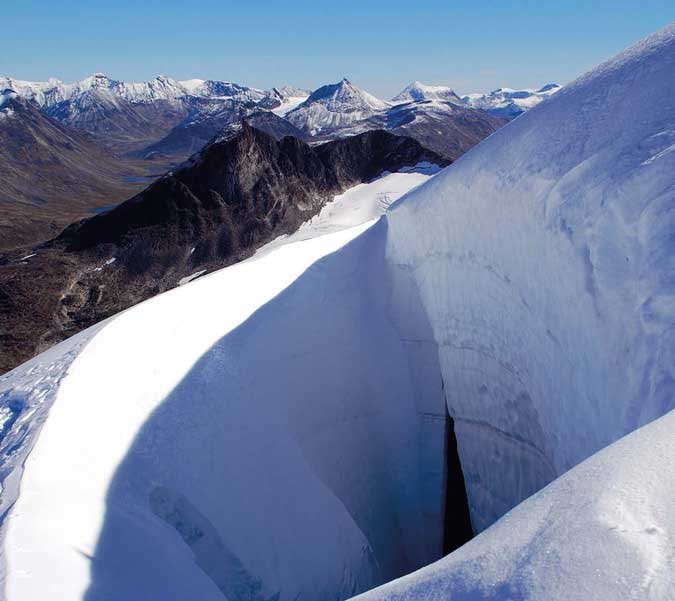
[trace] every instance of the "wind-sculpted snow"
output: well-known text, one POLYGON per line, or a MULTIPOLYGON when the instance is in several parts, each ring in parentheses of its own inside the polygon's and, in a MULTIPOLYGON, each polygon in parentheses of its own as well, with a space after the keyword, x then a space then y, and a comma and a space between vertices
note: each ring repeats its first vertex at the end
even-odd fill
MULTIPOLYGON (((673 587, 675 424, 672 412, 675 396, 675 219, 672 208, 675 200, 675 27, 669 27, 583 77, 499 131, 440 174, 394 203, 382 220, 335 232, 330 216, 373 215, 354 206, 357 190, 283 244, 279 240, 251 259, 161 295, 114 318, 88 342, 56 386, 52 408, 26 462, 20 492, 4 523, 5 595, 9 600, 193 599, 275 601, 347 598, 438 558, 442 549, 445 411, 453 417, 472 523, 479 537, 440 562, 370 593, 366 599, 553 599, 670 599, 673 587), (662 418, 617 443, 618 439, 657 418, 662 418)), ((5 383, 9 401, 20 384, 14 371, 5 383)))
POLYGON ((437 342, 450 413, 454 417, 474 528, 483 530, 513 506, 586 457, 672 408, 675 400, 675 308, 673 304, 675 153, 662 153, 673 143, 668 133, 675 129, 675 38, 671 27, 566 87, 547 102, 502 129, 464 158, 393 207, 388 217, 387 255, 395 270, 416 282, 437 342))

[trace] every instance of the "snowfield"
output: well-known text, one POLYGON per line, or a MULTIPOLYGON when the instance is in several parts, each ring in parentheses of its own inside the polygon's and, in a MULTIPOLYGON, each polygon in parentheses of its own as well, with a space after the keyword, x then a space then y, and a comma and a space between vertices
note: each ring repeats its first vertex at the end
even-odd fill
MULTIPOLYGON (((272 243, 249 260, 207 276, 141 304, 43 354, 0 379, 4 589, 7 600, 194 599, 276 601, 345 599, 388 582, 361 597, 365 600, 464 600, 673 599, 675 534, 675 196, 675 26, 669 26, 577 80, 491 136, 445 170, 414 189, 429 173, 392 174, 347 192, 294 235, 272 243), (446 410, 453 417, 475 539, 439 562, 443 542, 446 410)), ((317 99, 324 112, 337 95, 331 88, 317 99)))

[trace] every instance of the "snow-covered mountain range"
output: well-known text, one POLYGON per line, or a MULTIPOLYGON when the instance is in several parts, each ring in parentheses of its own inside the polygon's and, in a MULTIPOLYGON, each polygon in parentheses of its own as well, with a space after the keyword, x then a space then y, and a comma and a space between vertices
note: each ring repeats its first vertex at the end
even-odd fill
POLYGON ((509 88, 501 88, 485 94, 471 94, 461 97, 465 104, 471 107, 484 110, 494 115, 507 118, 513 118, 532 108, 561 89, 561 86, 551 82, 539 89, 523 89, 517 90, 509 88))
MULTIPOLYGON (((292 601, 299 599, 344 599, 391 580, 363 597, 372 601, 628 599, 670 601, 675 585, 673 550, 675 538, 675 312, 673 278, 675 222, 675 24, 660 31, 562 89, 536 109, 514 120, 436 176, 412 172, 392 174, 335 200, 334 216, 324 212, 321 227, 304 226, 307 235, 279 240, 250 259, 156 297, 79 334, 0 378, 3 579, 6 601, 123 599, 292 601), (446 481, 464 488, 475 539, 435 564, 421 568, 441 556, 448 509, 446 481), (462 478, 449 478, 455 437, 462 478)), ((333 119, 322 95, 319 108, 304 111, 316 125, 333 119)), ((114 268, 117 257, 100 254, 101 269, 114 268)), ((188 206, 200 204, 178 185, 188 206)))
POLYGON ((152 103, 160 100, 174 101, 191 96, 206 98, 226 98, 242 102, 257 102, 273 96, 272 92, 267 92, 229 82, 197 79, 180 81, 161 75, 147 82, 137 83, 130 83, 114 80, 102 73, 96 73, 79 81, 69 84, 53 78, 43 82, 33 82, 18 80, 7 76, 0 77, 0 87, 9 88, 42 107, 52 107, 66 101, 72 101, 77 108, 85 95, 93 90, 107 92, 112 97, 119 98, 134 103, 152 103))
POLYGON ((320 88, 295 109, 286 114, 286 119, 308 135, 318 140, 324 140, 353 135, 374 129, 383 129, 415 138, 427 147, 453 160, 500 127, 506 122, 481 110, 470 109, 448 88, 429 86, 416 82, 408 87, 390 102, 381 101, 344 79, 340 82, 320 88))
POLYGON ((179 81, 163 75, 144 83, 125 83, 98 73, 69 85, 55 79, 42 82, 31 82, 0 76, 0 88, 11 89, 38 106, 47 114, 65 124, 79 128, 98 136, 114 151, 141 157, 180 160, 198 149, 226 125, 259 110, 268 110, 285 119, 304 136, 322 139, 352 134, 377 126, 396 132, 404 119, 408 125, 403 135, 410 135, 431 144, 430 148, 454 159, 505 122, 498 118, 511 118, 553 92, 558 86, 547 86, 538 91, 499 90, 486 95, 470 95, 461 99, 451 88, 413 82, 389 102, 377 98, 344 79, 336 83, 323 86, 311 93, 291 86, 284 86, 265 91, 229 82, 197 79, 179 81))
MULTIPOLYGON (((109 206, 132 195, 167 170, 174 168, 200 149, 229 125, 243 119, 275 137, 291 136, 319 144, 329 140, 379 129, 414 138, 448 160, 454 160, 505 122, 485 113, 438 100, 424 100, 391 106, 345 81, 317 90, 308 102, 309 92, 288 85, 263 91, 233 83, 198 79, 178 81, 163 75, 145 83, 128 83, 114 80, 102 74, 95 74, 78 82, 67 84, 54 79, 43 82, 30 82, 4 77, 0 81, 8 91, 5 97, 16 94, 44 114, 42 130, 64 131, 64 138, 80 139, 93 151, 82 155, 87 158, 71 169, 69 160, 44 161, 49 145, 39 147, 41 152, 27 153, 31 141, 36 141, 35 114, 22 111, 3 125, 0 135, 17 142, 26 139, 24 152, 10 156, 0 166, 0 183, 5 210, 0 219, 0 228, 4 233, 0 247, 11 248, 44 240, 72 222, 87 216, 102 206, 109 206), (81 172, 80 163, 92 172, 103 174, 97 185, 81 172), (312 122, 326 121, 316 129, 321 135, 311 136, 312 122), (116 180, 109 177, 111 165, 119 176, 116 180), (101 160, 101 170, 93 163, 101 160), (68 209, 62 200, 70 200, 68 209)), ((53 150, 65 149, 64 157, 72 155, 66 146, 56 143, 53 150)), ((0 119, 14 113, 8 108, 0 112, 0 119)), ((54 140, 54 136, 46 135, 43 140, 54 140)))
POLYGON ((493 116, 486 112, 469 108, 453 102, 434 100, 420 100, 395 104, 364 119, 327 132, 323 135, 319 135, 317 139, 324 140, 353 135, 374 129, 383 129, 397 134, 414 138, 428 148, 454 160, 506 123, 505 119, 493 116))
MULTIPOLYGON (((100 72, 74 83, 64 83, 56 79, 39 82, 24 81, 9 77, 0 77, 0 89, 10 89, 37 105, 50 116, 64 123, 101 136, 106 144, 117 151, 156 155, 158 151, 185 156, 200 147, 226 124, 258 110, 269 110, 286 119, 306 135, 323 137, 337 133, 348 135, 348 129, 355 126, 360 131, 367 127, 369 118, 378 117, 380 126, 390 120, 397 122, 397 116, 388 117, 388 112, 397 105, 430 101, 471 109, 481 109, 499 117, 512 118, 556 91, 559 87, 552 83, 538 91, 501 89, 484 95, 474 94, 460 98, 450 87, 426 85, 415 81, 389 102, 378 99, 345 79, 337 83, 323 86, 311 93, 291 86, 284 86, 265 91, 230 82, 196 79, 179 81, 163 75, 147 82, 131 83, 113 80, 100 72)), ((443 122, 442 113, 451 114, 449 110, 435 110, 435 125, 443 122)), ((474 114, 472 121, 479 119, 481 112, 474 114)))
POLYGON ((293 88, 282 88, 264 91, 230 82, 196 79, 180 81, 164 76, 142 83, 129 83, 113 80, 101 72, 69 85, 53 78, 45 82, 30 82, 0 76, 0 88, 11 89, 38 106, 48 115, 64 123, 97 135, 115 151, 143 153, 144 149, 163 140, 176 127, 185 128, 188 123, 203 122, 200 135, 193 139, 182 140, 177 148, 170 148, 165 142, 164 148, 182 158, 200 147, 226 123, 236 120, 256 109, 276 110, 298 101, 297 97, 286 94, 306 95, 303 91, 293 88))

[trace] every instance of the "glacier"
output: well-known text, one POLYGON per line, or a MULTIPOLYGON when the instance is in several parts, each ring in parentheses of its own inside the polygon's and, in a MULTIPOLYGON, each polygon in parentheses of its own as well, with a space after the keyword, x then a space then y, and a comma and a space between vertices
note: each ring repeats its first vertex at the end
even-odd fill
POLYGON ((674 496, 675 240, 675 28, 672 24, 573 82, 497 132, 440 173, 398 199, 378 193, 367 211, 347 199, 334 220, 328 212, 287 240, 279 240, 250 259, 142 303, 21 366, 0 379, 4 424, 2 434, 4 596, 7 600, 200 599, 294 600, 346 598, 422 568, 366 594, 364 599, 512 599, 625 598, 667 600, 673 589, 674 496), (452 416, 475 539, 437 563, 442 550, 446 413, 452 416))

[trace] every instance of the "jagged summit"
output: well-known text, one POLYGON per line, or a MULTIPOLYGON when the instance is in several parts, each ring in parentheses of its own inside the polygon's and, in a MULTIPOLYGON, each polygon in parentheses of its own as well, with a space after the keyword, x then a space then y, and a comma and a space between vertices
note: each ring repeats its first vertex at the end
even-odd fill
POLYGON ((308 98, 311 93, 312 92, 295 86, 287 85, 278 87, 274 87, 273 90, 279 94, 283 98, 297 98, 301 97, 308 98))
POLYGON ((167 150, 183 159, 219 131, 224 123, 241 117, 244 112, 258 107, 272 109, 282 105, 284 100, 272 93, 230 82, 196 79, 180 81, 163 74, 145 82, 132 83, 115 80, 102 73, 95 73, 74 83, 64 83, 56 79, 40 82, 29 82, 6 77, 0 78, 0 87, 10 87, 22 96, 39 107, 48 115, 69 126, 73 126, 99 136, 102 143, 119 153, 148 153, 157 143, 165 154, 167 150), (172 137, 165 143, 166 136, 172 137))

